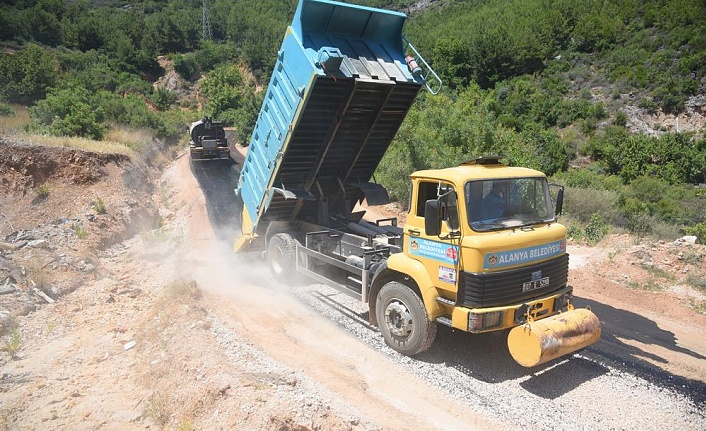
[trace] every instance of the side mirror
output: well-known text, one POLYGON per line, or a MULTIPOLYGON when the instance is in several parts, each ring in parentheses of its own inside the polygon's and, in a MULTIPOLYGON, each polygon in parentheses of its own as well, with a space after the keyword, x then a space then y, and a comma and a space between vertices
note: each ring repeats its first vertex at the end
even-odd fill
POLYGON ((555 208, 555 217, 556 217, 562 214, 563 206, 563 202, 564 188, 562 185, 557 192, 557 196, 555 208))
POLYGON ((458 209, 457 196, 455 191, 450 191, 444 198, 446 220, 448 224, 449 229, 453 231, 458 231, 460 228, 460 224, 459 220, 458 209))
POLYGON ((424 213, 425 219, 425 234, 429 236, 437 236, 441 233, 441 228, 440 207, 439 200, 433 199, 435 200, 427 200, 425 203, 425 209, 424 213))

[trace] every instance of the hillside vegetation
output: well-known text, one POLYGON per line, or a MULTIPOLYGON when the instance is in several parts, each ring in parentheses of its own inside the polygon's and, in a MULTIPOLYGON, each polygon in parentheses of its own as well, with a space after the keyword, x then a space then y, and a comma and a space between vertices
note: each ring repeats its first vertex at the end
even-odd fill
MULTIPOLYGON (((445 90, 438 96, 421 95, 375 175, 401 202, 407 198, 407 175, 417 169, 448 166, 483 154, 504 154, 510 164, 539 168, 568 188, 566 209, 572 234, 596 242, 613 228, 670 239, 687 232, 706 240, 706 189, 697 185, 706 182, 706 135, 702 119, 706 110, 706 2, 689 0, 582 0, 515 0, 437 1, 369 0, 355 3, 404 11, 410 14, 405 33, 444 80, 445 90), (660 123, 667 118, 676 119, 676 126, 660 123)), ((116 130, 146 130, 168 143, 186 139, 185 125, 207 114, 236 127, 241 143, 247 143, 281 39, 297 5, 295 0, 208 0, 211 40, 203 40, 201 1, 104 1, 18 0, 0 4, 0 39, 4 47, 0 63, 0 114, 8 118, 28 107, 30 119, 24 132, 115 140, 116 130), (178 76, 164 79, 171 66, 178 76)), ((129 143, 138 148, 150 142, 129 143)))

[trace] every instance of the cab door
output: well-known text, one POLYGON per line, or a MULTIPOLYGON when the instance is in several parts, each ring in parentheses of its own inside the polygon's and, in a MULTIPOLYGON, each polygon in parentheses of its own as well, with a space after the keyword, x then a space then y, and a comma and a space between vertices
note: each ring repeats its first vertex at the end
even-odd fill
POLYGON ((460 272, 459 258, 461 237, 458 228, 453 229, 454 223, 449 224, 450 218, 459 216, 443 204, 445 196, 451 192, 455 193, 455 189, 452 184, 437 180, 427 180, 415 179, 410 210, 405 226, 405 238, 404 251, 412 258, 424 264, 436 288, 455 292, 460 272), (428 200, 438 200, 443 202, 440 206, 441 230, 438 235, 429 235, 425 228, 425 207, 428 200))

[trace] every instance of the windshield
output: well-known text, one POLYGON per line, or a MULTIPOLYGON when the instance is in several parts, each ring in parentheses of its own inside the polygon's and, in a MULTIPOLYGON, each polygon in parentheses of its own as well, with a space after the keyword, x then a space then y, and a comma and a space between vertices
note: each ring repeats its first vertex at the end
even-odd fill
POLYGON ((551 203, 547 181, 544 177, 535 177, 533 178, 511 178, 476 181, 468 181, 465 186, 465 195, 468 220, 472 229, 478 231, 486 231, 514 227, 520 227, 554 220, 554 213, 551 203))

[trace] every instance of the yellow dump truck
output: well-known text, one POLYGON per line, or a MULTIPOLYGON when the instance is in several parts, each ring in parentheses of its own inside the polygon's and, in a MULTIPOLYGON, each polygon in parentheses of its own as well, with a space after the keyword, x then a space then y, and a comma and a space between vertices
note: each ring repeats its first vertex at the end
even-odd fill
POLYGON ((404 355, 416 355, 428 349, 434 341, 438 324, 473 333, 510 330, 508 337, 509 352, 520 365, 531 367, 591 345, 600 338, 601 324, 590 310, 572 308, 572 287, 567 284, 569 256, 566 252, 566 228, 557 222, 564 191, 559 188, 554 206, 546 176, 539 171, 504 165, 498 157, 478 158, 454 167, 411 173, 410 207, 405 226, 398 226, 395 219, 366 220, 364 211, 354 211, 358 203, 378 204, 390 202, 384 187, 369 181, 421 88, 437 93, 441 85, 436 74, 401 33, 404 14, 325 0, 300 0, 294 20, 287 31, 243 165, 236 193, 242 198, 241 235, 233 247, 238 251, 262 249, 275 279, 285 282, 296 272, 346 293, 368 304, 371 323, 378 326, 387 344, 404 355))

